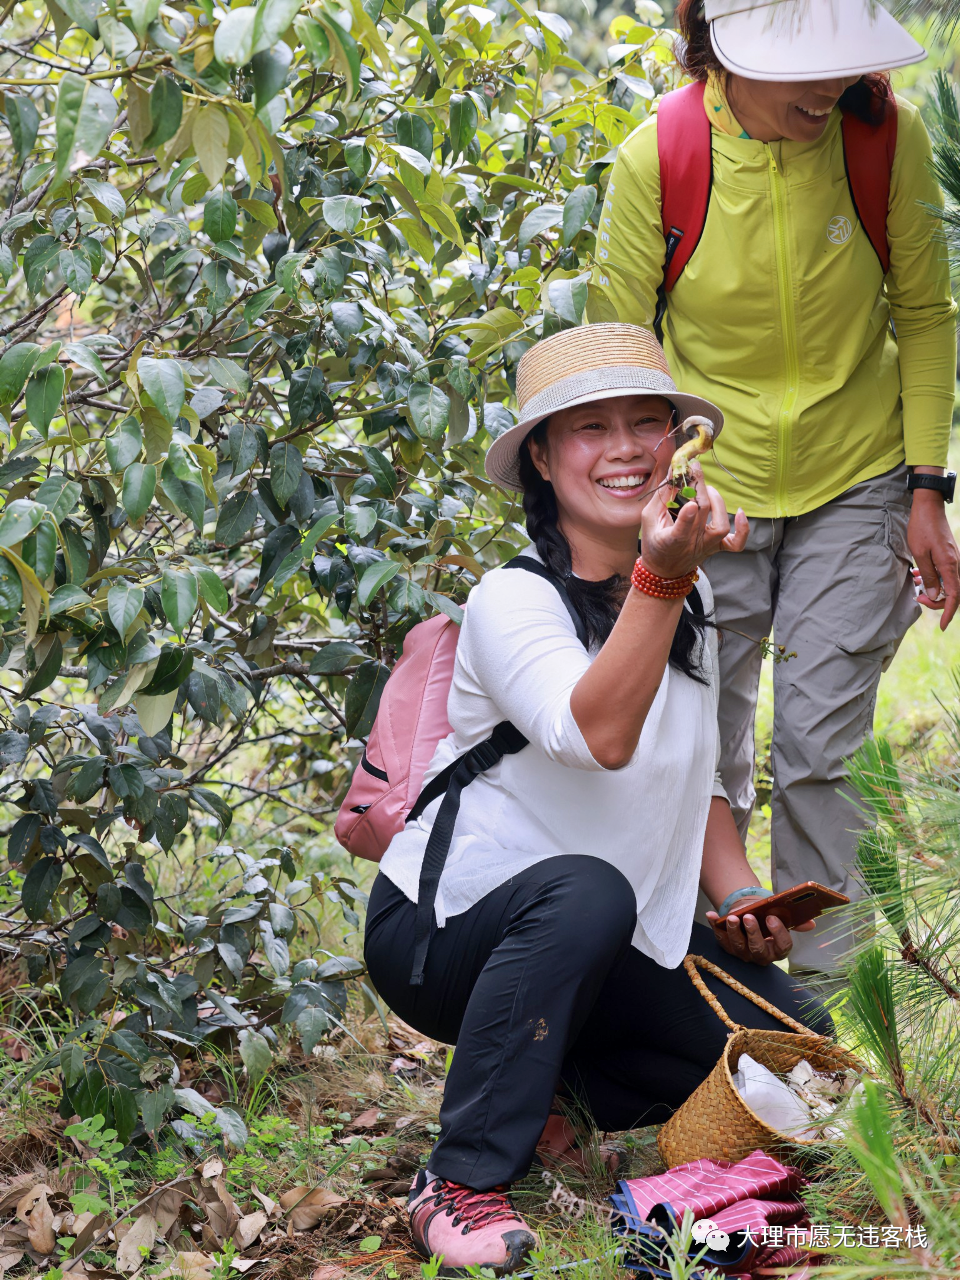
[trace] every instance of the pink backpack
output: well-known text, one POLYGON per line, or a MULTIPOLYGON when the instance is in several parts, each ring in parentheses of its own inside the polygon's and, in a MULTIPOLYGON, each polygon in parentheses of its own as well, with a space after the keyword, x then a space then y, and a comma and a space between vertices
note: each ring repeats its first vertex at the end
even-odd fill
POLYGON ((399 832, 422 790, 423 778, 440 741, 452 731, 447 719, 447 701, 452 680, 459 627, 450 619, 440 614, 413 627, 405 639, 402 657, 396 664, 385 687, 368 741, 336 820, 335 835, 340 844, 352 854, 378 863, 395 834, 399 832))
MULTIPOLYGON (((445 616, 437 616, 414 626, 404 640, 403 652, 385 686, 368 740, 335 823, 335 838, 352 854, 378 863, 395 835, 438 797, 445 796, 432 827, 421 870, 416 929, 416 954, 412 983, 421 983, 437 888, 453 833, 462 791, 476 776, 528 745, 528 739, 507 720, 497 725, 489 737, 449 764, 424 787, 423 779, 439 743, 452 731, 447 718, 447 706, 460 628, 445 616)), ((587 643, 584 627, 562 583, 539 562, 520 555, 503 567, 523 569, 551 582, 563 600, 582 643, 587 643)))

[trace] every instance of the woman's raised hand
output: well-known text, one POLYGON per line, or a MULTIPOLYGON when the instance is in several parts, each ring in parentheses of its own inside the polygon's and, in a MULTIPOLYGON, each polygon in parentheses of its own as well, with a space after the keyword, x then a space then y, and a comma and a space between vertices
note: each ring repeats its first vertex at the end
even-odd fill
POLYGON ((677 490, 669 485, 662 486, 648 501, 643 509, 641 536, 643 562, 650 572, 664 578, 679 578, 702 565, 706 559, 721 550, 735 552, 743 550, 749 530, 747 518, 741 509, 737 512, 732 531, 729 517, 719 491, 707 485, 700 464, 695 461, 691 466, 691 474, 698 496, 684 505, 674 519, 668 505, 675 497, 677 490))

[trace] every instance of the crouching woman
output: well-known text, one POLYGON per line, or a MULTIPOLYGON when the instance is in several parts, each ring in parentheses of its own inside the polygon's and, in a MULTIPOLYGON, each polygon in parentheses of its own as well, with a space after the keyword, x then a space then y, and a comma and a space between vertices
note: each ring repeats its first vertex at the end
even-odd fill
MULTIPOLYGON (((409 1205, 414 1242, 424 1256, 443 1255, 445 1275, 479 1264, 505 1274, 517 1268, 537 1240, 506 1195, 510 1184, 528 1172, 540 1141, 557 1154, 556 1099, 577 1100, 600 1130, 622 1130, 665 1120, 707 1076, 722 1052, 727 1031, 694 988, 680 963, 689 950, 714 958, 776 1005, 826 1033, 831 1020, 773 961, 789 953, 792 936, 777 920, 768 940, 751 914, 715 932, 693 921, 699 884, 718 909, 731 897, 740 909, 765 895, 747 861, 726 799, 717 781, 717 643, 708 582, 696 571, 711 554, 741 549, 749 530, 741 512, 731 528, 723 503, 695 466, 697 498, 671 513, 667 478, 681 420, 695 412, 723 425, 717 407, 676 390, 660 347, 649 333, 631 325, 593 325, 536 343, 522 358, 516 381, 522 421, 492 444, 485 465, 494 482, 523 493, 533 572, 491 570, 472 591, 462 627, 447 713, 453 732, 438 748, 428 778, 509 720, 530 742, 466 787, 437 894, 433 926, 420 982, 411 984, 421 867, 439 799, 392 840, 370 896, 364 949, 371 979, 391 1008, 421 1033, 456 1046, 440 1114, 441 1132, 426 1169, 415 1178, 409 1205)), ((708 978, 738 1023, 784 1029, 750 1003, 708 978)))

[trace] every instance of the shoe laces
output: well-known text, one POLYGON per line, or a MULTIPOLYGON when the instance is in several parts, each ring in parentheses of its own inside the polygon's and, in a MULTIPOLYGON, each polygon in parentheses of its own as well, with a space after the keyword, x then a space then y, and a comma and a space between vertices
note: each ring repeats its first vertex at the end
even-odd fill
POLYGON ((517 1221, 517 1215, 507 1195, 498 1188, 483 1192, 437 1178, 433 1185, 433 1194, 427 1198, 439 1209, 445 1209, 448 1216, 452 1216, 454 1226, 464 1224, 464 1234, 499 1221, 517 1221))

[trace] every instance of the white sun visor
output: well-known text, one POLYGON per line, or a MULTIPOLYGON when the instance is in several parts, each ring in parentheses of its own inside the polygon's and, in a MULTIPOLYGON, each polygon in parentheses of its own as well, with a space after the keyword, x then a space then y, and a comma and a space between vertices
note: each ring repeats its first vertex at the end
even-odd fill
POLYGON ((711 38, 718 57, 727 69, 746 78, 779 81, 803 81, 842 78, 893 69, 923 60, 927 52, 877 0, 705 0, 705 16, 711 23, 711 38))

